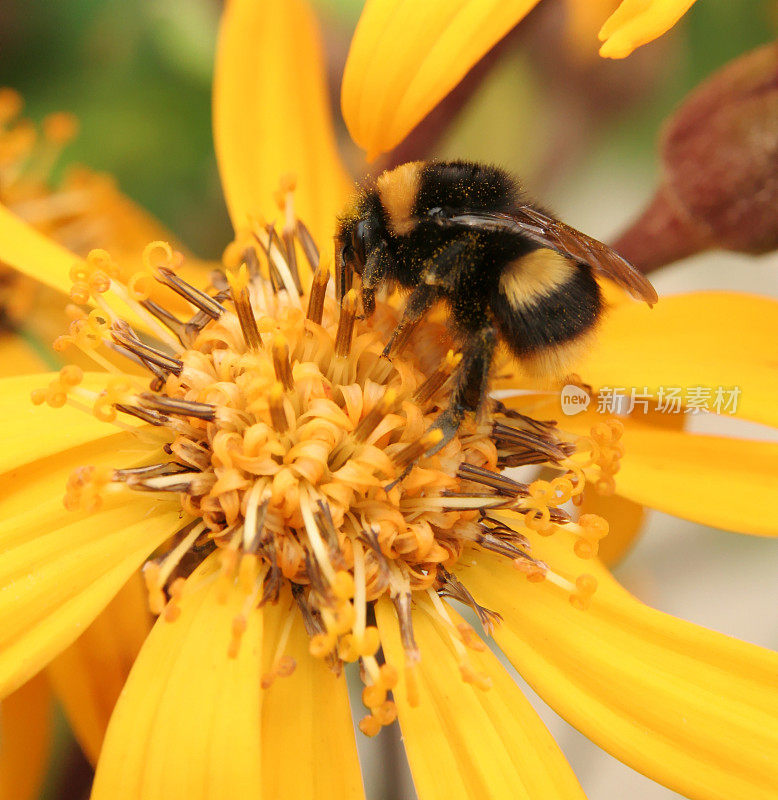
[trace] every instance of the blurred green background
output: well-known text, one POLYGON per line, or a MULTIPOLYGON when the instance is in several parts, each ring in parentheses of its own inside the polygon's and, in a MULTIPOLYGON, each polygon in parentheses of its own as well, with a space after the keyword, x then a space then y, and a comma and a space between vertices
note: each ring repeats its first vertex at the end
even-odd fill
MULTIPOLYGON (((64 157, 114 174, 125 192, 152 211, 200 255, 219 255, 230 234, 214 160, 210 124, 210 87, 213 53, 220 3, 209 0, 87 0, 1 0, 0 82, 23 92, 29 114, 36 119, 53 110, 72 110, 81 121, 81 132, 64 157)), ((491 159, 524 173, 533 192, 544 198, 549 184, 569 177, 602 148, 651 165, 657 125, 681 97, 710 71, 740 53, 771 38, 775 29, 775 3, 758 0, 699 0, 680 26, 661 40, 642 49, 625 62, 571 61, 563 33, 565 1, 544 0, 504 49, 477 92, 437 144, 435 152, 491 159), (488 137, 484 136, 484 119, 489 119, 488 137), (498 112, 499 125, 490 121, 498 112)), ((336 80, 361 4, 357 0, 320 0, 318 4, 336 80)))

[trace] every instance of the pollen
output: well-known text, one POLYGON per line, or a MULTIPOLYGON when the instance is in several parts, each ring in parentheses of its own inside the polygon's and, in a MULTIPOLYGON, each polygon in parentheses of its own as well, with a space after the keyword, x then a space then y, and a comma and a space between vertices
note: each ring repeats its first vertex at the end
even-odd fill
POLYGON ((448 443, 433 422, 448 404, 449 380, 461 356, 441 343, 440 326, 422 321, 414 331, 412 344, 388 360, 383 351, 400 314, 395 306, 380 296, 372 320, 362 318, 357 287, 337 303, 329 275, 304 225, 294 217, 291 182, 279 194, 285 213, 284 237, 256 223, 250 239, 228 249, 230 265, 206 287, 193 286, 177 273, 183 257, 164 242, 152 242, 143 253, 140 271, 127 275, 106 251, 94 251, 71 272, 73 301, 92 307, 72 314, 70 328, 57 342, 57 350, 78 349, 106 372, 102 390, 86 389, 81 370, 71 366, 33 394, 33 402, 58 407, 69 404, 136 435, 145 456, 128 468, 75 470, 66 488, 65 506, 94 512, 109 495, 148 492, 179 498, 184 524, 143 567, 151 610, 174 624, 187 577, 207 558, 215 567, 221 599, 238 592, 242 602, 230 628, 229 655, 238 655, 250 615, 283 597, 294 606, 268 671, 257 678, 267 691, 296 668, 285 649, 293 613, 301 615, 310 637, 309 652, 336 670, 357 661, 364 683, 362 732, 372 736, 398 716, 393 695, 402 669, 410 703, 419 701, 415 666, 422 657, 412 631, 414 610, 420 604, 440 622, 458 659, 463 680, 486 691, 492 680, 472 667, 471 654, 486 648, 480 632, 468 624, 453 624, 442 597, 470 606, 486 635, 502 622, 499 611, 482 607, 467 588, 467 570, 458 570, 482 549, 514 562, 517 580, 538 584, 538 591, 561 591, 582 611, 592 602, 597 583, 584 570, 584 560, 594 557, 608 524, 590 514, 574 522, 561 506, 581 496, 589 473, 605 485, 618 468, 620 429, 603 424, 581 443, 564 436, 553 422, 540 422, 494 402, 481 420, 469 419, 448 443), (556 535, 565 529, 582 570, 556 569, 533 555, 531 537, 556 535), (373 607, 379 599, 393 603, 405 663, 386 663, 373 607), (511 468, 545 466, 547 477, 525 484, 510 476, 511 468), (162 286, 189 310, 186 314, 152 299, 162 286))

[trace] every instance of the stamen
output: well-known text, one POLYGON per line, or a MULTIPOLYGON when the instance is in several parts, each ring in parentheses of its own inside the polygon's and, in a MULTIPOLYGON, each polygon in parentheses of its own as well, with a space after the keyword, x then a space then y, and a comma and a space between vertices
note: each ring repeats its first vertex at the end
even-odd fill
POLYGON ((501 473, 494 472, 468 463, 463 463, 459 465, 457 474, 460 478, 494 488, 498 493, 512 497, 523 496, 527 494, 528 488, 526 484, 522 484, 501 473))
POLYGON ((195 520, 180 530, 177 535, 183 537, 180 542, 159 561, 147 561, 143 568, 143 575, 149 597, 149 607, 153 614, 157 615, 161 614, 167 601, 163 590, 169 578, 182 559, 206 527, 202 521, 195 520))
POLYGON ((273 339, 272 350, 272 356, 274 369, 277 380, 281 383, 285 391, 289 392, 294 389, 294 382, 290 358, 289 344, 285 337, 278 333, 273 339))
POLYGON ((313 272, 317 271, 319 267, 319 252, 315 242, 309 230, 301 220, 297 218, 296 225, 296 237, 302 248, 310 267, 313 272))
POLYGON ((172 269, 165 267, 157 267, 157 280, 184 298, 194 306, 213 319, 218 319, 225 311, 224 307, 204 292, 195 288, 174 273, 172 269))
POLYGON ((244 339, 249 350, 257 351, 263 346, 251 304, 248 288, 249 278, 248 268, 245 263, 240 266, 238 273, 228 272, 227 274, 233 301, 244 339))
POLYGON ((178 415, 212 421, 216 418, 216 407, 211 404, 175 398, 149 393, 142 393, 138 398, 143 408, 167 414, 178 415))
POLYGON ((388 389, 383 396, 358 424, 353 433, 354 438, 360 442, 365 441, 387 414, 389 414, 397 402, 398 395, 395 389, 388 389))
POLYGON ((283 385, 279 382, 275 382, 269 391, 268 402, 271 420, 274 429, 280 434, 288 431, 289 427, 284 406, 284 394, 283 385))
POLYGON ((337 332, 335 342, 335 355, 340 358, 344 358, 348 356, 350 351, 354 324, 356 316, 357 300, 356 291, 352 289, 344 297, 340 307, 340 313, 337 332))
POLYGON ((183 367, 183 362, 167 355, 161 351, 142 342, 128 324, 118 320, 113 326, 111 334, 116 342, 139 357, 142 361, 157 365, 161 369, 166 372, 170 372, 179 375, 183 367))
POLYGON ((468 623, 453 623, 444 597, 468 604, 489 634, 501 615, 480 605, 467 588, 467 570, 456 570, 457 564, 480 568, 472 553, 487 550, 510 560, 529 582, 547 582, 539 591, 564 591, 575 608, 586 608, 597 585, 592 576, 557 572, 533 556, 530 534, 556 535, 564 523, 576 557, 592 558, 608 525, 592 514, 573 522, 560 505, 579 501, 588 481, 611 482, 622 450, 617 424, 596 425, 589 437, 564 437, 553 422, 533 420, 494 401, 485 409, 486 421, 466 419, 448 442, 435 420, 452 400, 448 380, 462 358, 453 351, 433 364, 424 346, 436 347, 442 325, 425 320, 404 328, 388 349, 393 361, 381 357, 397 315, 379 296, 372 320, 357 319, 357 291, 349 289, 339 306, 327 294, 330 275, 304 225, 295 218, 289 187, 283 200, 285 216, 281 239, 273 226, 253 221, 251 233, 267 256, 270 279, 261 275, 259 249, 236 242, 227 257, 233 271, 212 273, 209 293, 193 288, 172 271, 182 257, 164 243, 152 243, 144 253, 144 269, 122 284, 115 262, 99 251, 71 271, 76 295, 99 306, 88 314, 78 311, 60 345, 74 344, 114 373, 101 392, 82 387, 83 372, 72 367, 32 394, 35 402, 82 407, 100 419, 137 431, 140 446, 149 448, 124 469, 84 468, 70 475, 66 497, 67 508, 97 509, 107 497, 132 490, 176 495, 189 523, 144 570, 152 609, 171 622, 180 612, 180 598, 192 570, 209 557, 221 566, 207 579, 218 581, 219 597, 240 591, 239 611, 232 619, 229 654, 235 657, 255 609, 293 595, 297 607, 287 614, 276 649, 260 680, 265 688, 294 669, 294 660, 284 654, 294 615, 300 612, 310 639, 309 651, 338 673, 344 662, 359 662, 368 714, 359 725, 370 736, 394 720, 398 711, 391 695, 403 666, 409 703, 419 703, 417 665, 422 655, 414 638, 412 608, 425 610, 448 635, 464 680, 487 689, 490 680, 473 669, 471 651, 486 648, 483 639, 468 623), (384 664, 380 632, 373 622, 375 601, 392 598, 405 657, 403 665, 384 664), (188 322, 148 297, 158 281, 189 302, 195 310, 188 322), (506 476, 503 466, 541 464, 552 475, 527 485, 506 476), (103 355, 108 347, 151 373, 151 380, 123 374, 103 355), (299 301, 298 244, 315 270, 308 298, 299 301), (141 336, 118 314, 125 302, 134 320, 153 321, 153 334, 141 336), (116 420, 119 413, 133 416, 147 424, 116 420), (400 354, 414 329, 415 348, 400 354))
POLYGON ((433 428, 422 435, 418 441, 412 442, 393 455, 392 459, 398 467, 403 468, 414 463, 423 456, 426 452, 434 447, 443 440, 444 434, 442 430, 438 428, 433 428))
POLYGON ((307 318, 317 324, 321 324, 322 320, 326 290, 330 277, 330 272, 327 265, 323 265, 318 268, 314 274, 311 286, 307 314, 307 318))
POLYGON ((419 405, 423 405, 433 398, 442 387, 453 371, 462 359, 462 354, 449 350, 443 365, 435 370, 424 383, 421 384, 414 395, 414 399, 419 405))

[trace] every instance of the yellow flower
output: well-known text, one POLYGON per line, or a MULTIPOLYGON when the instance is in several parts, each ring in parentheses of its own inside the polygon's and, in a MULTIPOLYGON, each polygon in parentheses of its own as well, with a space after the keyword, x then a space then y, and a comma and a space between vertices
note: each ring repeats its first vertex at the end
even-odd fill
MULTIPOLYGON (((109 255, 96 251, 83 263, 3 210, 0 214, 0 258, 29 274, 96 307, 75 321, 67 340, 101 363, 103 345, 109 341, 153 374, 82 373, 72 367, 47 377, 6 378, 0 386, 3 484, 14 488, 0 499, 0 685, 4 694, 20 686, 73 641, 143 563, 152 606, 162 612, 143 646, 111 720, 98 765, 93 798, 363 797, 344 679, 327 668, 360 660, 365 682, 363 732, 372 733, 398 715, 419 797, 581 797, 581 791, 553 741, 497 659, 441 595, 470 604, 521 673, 543 698, 593 740, 632 766, 693 798, 770 798, 777 780, 777 655, 648 609, 619 586, 594 556, 604 525, 594 517, 571 524, 557 506, 593 480, 607 483, 619 462, 621 425, 600 422, 582 435, 500 409, 492 422, 471 423, 437 455, 422 457, 435 442, 424 433, 457 355, 434 349, 442 328, 433 318, 416 332, 421 339, 388 363, 378 357, 396 311, 388 302, 377 309, 375 327, 356 319, 353 295, 340 308, 326 292, 326 263, 301 299, 295 287, 295 266, 318 261, 299 219, 323 242, 347 184, 333 145, 314 20, 300 0, 233 0, 227 8, 218 44, 215 113, 217 149, 228 202, 240 244, 227 252, 228 275, 207 294, 176 276, 178 255, 159 243, 145 251, 145 271, 123 276, 109 255), (269 213, 280 176, 294 169, 300 178, 296 192, 284 183, 284 224, 277 240, 258 216, 269 213), (547 463, 557 478, 523 486, 500 472, 508 463, 547 463), (181 296, 189 298, 190 325, 182 324, 181 296), (151 335, 138 340, 123 319, 151 335), (271 278, 258 274, 257 254, 271 278), (175 316, 165 309, 178 296, 175 316)), ((697 380, 692 367, 718 383, 731 377, 743 386, 743 415, 772 422, 770 356, 750 338, 705 341, 717 329, 703 317, 725 301, 757 319, 762 337, 776 324, 775 309, 754 298, 702 294, 673 300, 658 337, 650 318, 631 304, 618 304, 580 375, 593 383, 619 385, 637 352, 647 365, 639 384, 697 380), (685 303, 703 330, 695 341, 685 303)), ((627 469, 632 438, 638 443, 632 481, 676 502, 680 513, 722 515, 734 508, 756 528, 770 520, 772 483, 760 470, 727 473, 719 459, 756 453, 776 461, 775 446, 673 433, 629 422, 619 481, 627 469), (676 446, 698 482, 682 489, 662 484, 661 470, 674 470, 676 446)))
MULTIPOLYGON (((78 123, 69 113, 51 113, 39 127, 22 115, 23 101, 19 93, 9 88, 0 88, 0 201, 6 208, 73 252, 83 255, 99 244, 117 254, 136 252, 151 240, 170 236, 160 224, 121 193, 110 176, 93 172, 83 167, 70 167, 61 181, 55 183, 50 176, 64 149, 77 132, 78 123)), ((41 288, 37 281, 26 279, 13 270, 0 266, 0 375, 10 375, 50 368, 59 364, 48 350, 47 344, 65 322, 61 295, 41 288)))
MULTIPOLYGON (((420 3, 409 0, 369 0, 363 12, 353 39, 343 78, 342 99, 343 115, 353 140, 367 151, 369 161, 394 147, 454 88, 474 65, 536 6, 539 0, 460 0, 420 3)), ((691 0, 567 0, 572 33, 588 33, 593 17, 604 19, 611 10, 600 31, 601 57, 625 58, 637 47, 651 41, 669 30, 693 4, 691 0)))
MULTIPOLYGON (((69 714, 86 754, 95 762, 103 739, 106 718, 116 701, 134 659, 150 626, 142 583, 138 578, 129 583, 77 640, 40 673, 3 701, 0 753, 0 798, 18 800, 37 797, 45 772, 53 713, 52 694, 68 708, 77 704, 78 712, 69 714)), ((18 92, 5 87, 0 90, 0 201, 5 207, 72 251, 84 255, 98 243, 132 259, 147 241, 170 234, 146 212, 120 193, 110 176, 71 166, 61 181, 55 183, 50 176, 65 147, 77 132, 78 122, 68 113, 51 113, 38 128, 21 114, 24 102, 18 92)), ((48 344, 67 322, 62 295, 9 268, 0 267, 0 376, 35 373, 62 364, 48 344)))

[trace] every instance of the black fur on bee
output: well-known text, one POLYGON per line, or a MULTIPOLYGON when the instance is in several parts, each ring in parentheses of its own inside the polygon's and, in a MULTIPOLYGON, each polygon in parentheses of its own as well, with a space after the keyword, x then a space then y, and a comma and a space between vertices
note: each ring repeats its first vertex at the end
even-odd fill
POLYGON ((604 307, 596 275, 610 278, 650 305, 658 299, 652 285, 614 250, 559 221, 524 197, 516 179, 500 168, 464 161, 448 162, 411 162, 386 172, 359 193, 339 221, 336 236, 336 290, 341 298, 351 286, 353 272, 361 276, 361 295, 365 316, 373 313, 375 291, 390 282, 410 291, 401 318, 384 352, 390 358, 398 341, 439 300, 448 305, 450 330, 461 346, 462 358, 455 372, 449 406, 433 424, 444 432, 443 444, 455 434, 466 412, 478 412, 488 391, 490 366, 499 340, 530 374, 548 382, 563 377, 589 341, 604 307))

